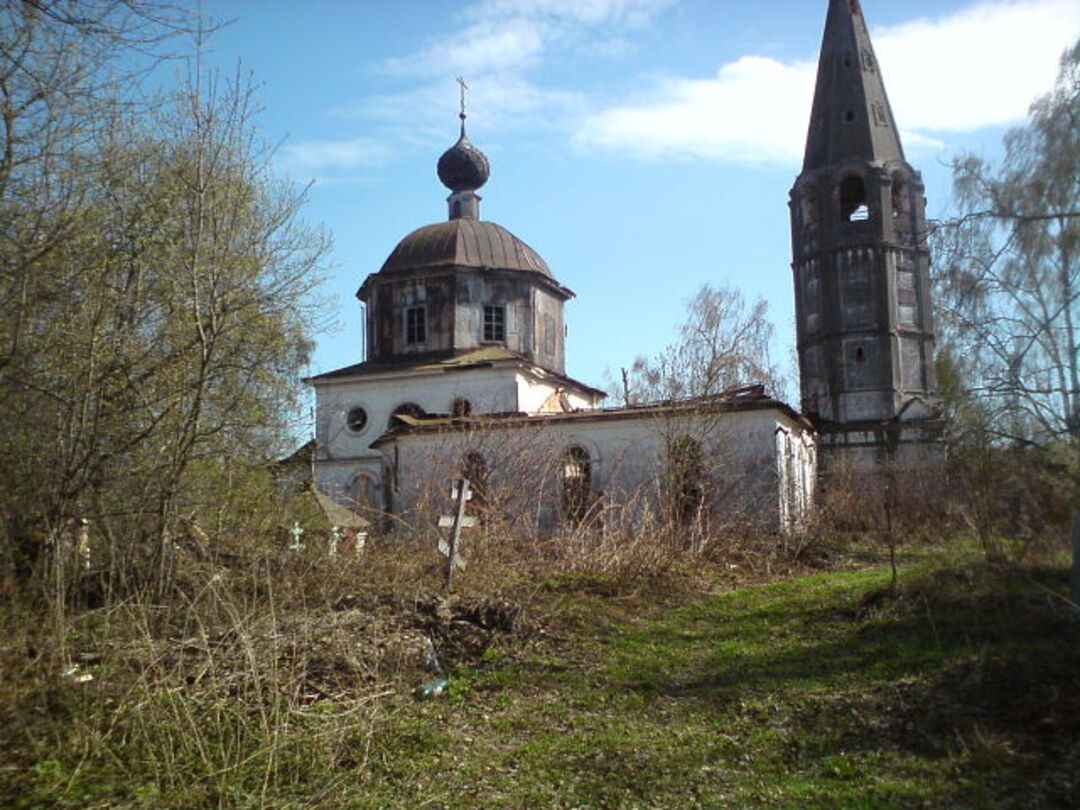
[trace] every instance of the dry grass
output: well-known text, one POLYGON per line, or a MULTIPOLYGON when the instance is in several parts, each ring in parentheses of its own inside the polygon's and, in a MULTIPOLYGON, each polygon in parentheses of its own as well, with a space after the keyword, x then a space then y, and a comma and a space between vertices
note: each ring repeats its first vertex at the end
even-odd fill
POLYGON ((414 686, 432 677, 425 669, 433 645, 445 672, 462 672, 503 648, 542 648, 576 596, 628 599, 648 610, 744 583, 794 575, 821 557, 819 544, 740 531, 697 528, 687 531, 638 517, 634 524, 608 511, 554 537, 535 538, 491 517, 463 537, 467 568, 456 575, 454 594, 446 594, 435 529, 372 540, 361 558, 347 552, 328 558, 324 538, 309 535, 305 552, 292 552, 268 522, 262 531, 207 536, 199 546, 181 543, 169 561, 168 576, 145 588, 138 572, 70 574, 60 588, 51 576, 5 593, 0 608, 0 757, 0 801, 15 807, 151 806, 156 807, 332 806, 372 769, 373 743, 407 704, 414 686), (125 592, 116 582, 136 583, 125 592))

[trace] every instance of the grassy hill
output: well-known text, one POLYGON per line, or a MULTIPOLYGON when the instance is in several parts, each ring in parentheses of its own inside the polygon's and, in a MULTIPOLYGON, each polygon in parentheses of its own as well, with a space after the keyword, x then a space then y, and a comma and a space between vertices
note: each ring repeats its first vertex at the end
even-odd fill
POLYGON ((255 601, 231 618, 238 639, 215 639, 186 627, 188 650, 166 640, 186 633, 131 632, 138 645, 118 641, 115 617, 108 634, 87 624, 68 643, 104 651, 83 666, 93 681, 36 674, 45 656, 26 657, 27 630, 13 631, 5 648, 4 803, 18 807, 109 806, 749 808, 1080 807, 1080 623, 1069 620, 1064 566, 990 566, 974 556, 923 553, 902 565, 895 586, 887 567, 870 564, 733 588, 718 568, 630 577, 567 575, 517 585, 498 596, 464 595, 452 600, 373 593, 340 595, 268 618, 255 601), (428 678, 402 650, 426 634, 452 669, 446 694, 426 702, 412 699, 411 688, 428 678), (383 667, 364 668, 378 654, 383 667))

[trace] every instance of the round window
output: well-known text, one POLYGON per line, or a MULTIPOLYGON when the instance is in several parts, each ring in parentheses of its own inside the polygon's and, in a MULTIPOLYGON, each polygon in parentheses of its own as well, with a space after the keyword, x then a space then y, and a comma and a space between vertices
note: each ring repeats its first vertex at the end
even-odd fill
POLYGON ((363 431, 367 424, 368 420, 368 415, 365 409, 361 407, 355 407, 349 410, 346 419, 347 426, 350 431, 357 433, 363 431))

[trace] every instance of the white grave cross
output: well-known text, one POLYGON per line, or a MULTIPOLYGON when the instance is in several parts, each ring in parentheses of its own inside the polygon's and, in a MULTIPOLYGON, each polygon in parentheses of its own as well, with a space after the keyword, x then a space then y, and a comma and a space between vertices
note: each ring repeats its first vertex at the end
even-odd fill
POLYGON ((297 521, 294 525, 290 532, 293 538, 293 544, 289 547, 289 551, 293 551, 298 553, 304 550, 305 546, 301 541, 304 531, 297 521))
POLYGON ((465 515, 466 502, 473 496, 467 478, 454 480, 450 495, 455 501, 454 515, 440 517, 437 524, 441 528, 449 528, 450 532, 447 538, 439 537, 438 550, 447 557, 446 572, 446 586, 449 591, 452 582, 453 572, 457 569, 464 570, 466 566, 465 559, 459 554, 461 529, 476 525, 475 517, 465 515))

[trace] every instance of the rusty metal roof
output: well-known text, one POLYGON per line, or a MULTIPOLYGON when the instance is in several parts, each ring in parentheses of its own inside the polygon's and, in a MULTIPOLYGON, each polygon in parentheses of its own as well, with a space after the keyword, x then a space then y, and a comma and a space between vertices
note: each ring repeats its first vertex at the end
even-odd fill
POLYGON ((380 447, 394 442, 403 437, 454 430, 469 431, 507 427, 541 426, 555 423, 594 422, 666 418, 670 417, 772 409, 783 414, 806 429, 813 429, 811 421, 783 402, 765 394, 762 386, 748 386, 727 392, 696 398, 637 406, 589 409, 558 413, 528 414, 514 413, 478 414, 462 418, 444 414, 434 414, 406 420, 394 431, 385 433, 372 443, 371 447, 380 447))
POLYGON ((553 279, 552 272, 538 253, 503 227, 493 222, 461 218, 418 228, 400 241, 380 269, 381 274, 438 266, 458 266, 533 271, 553 279))

